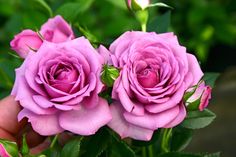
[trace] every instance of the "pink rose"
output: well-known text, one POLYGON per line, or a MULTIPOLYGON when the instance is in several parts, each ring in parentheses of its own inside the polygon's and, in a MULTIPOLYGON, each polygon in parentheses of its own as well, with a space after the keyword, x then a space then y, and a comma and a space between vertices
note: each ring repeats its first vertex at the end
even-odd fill
POLYGON ((186 53, 186 48, 179 45, 177 37, 172 33, 157 34, 153 32, 150 33, 134 31, 125 33, 112 43, 109 49, 111 58, 113 65, 121 70, 120 75, 115 82, 112 93, 112 98, 116 100, 110 107, 113 117, 112 121, 108 125, 122 137, 122 138, 129 137, 140 140, 150 140, 154 131, 160 128, 170 128, 175 126, 182 122, 186 115, 186 112, 184 104, 182 100, 185 90, 192 86, 197 84, 203 75, 199 65, 196 59, 193 55, 186 53))
POLYGON ((71 27, 62 17, 58 15, 53 18, 48 20, 45 24, 42 25, 40 32, 45 40, 48 41, 55 43, 58 43, 74 39, 74 35, 73 31, 71 27))
MULTIPOLYGON (((50 19, 41 27, 40 34, 41 34, 43 39, 47 41, 56 43, 63 42, 74 39, 74 35, 72 29, 68 23, 60 16, 55 16, 54 18, 50 19)), ((15 36, 13 40, 11 41, 10 45, 13 50, 17 52, 20 57, 25 58, 31 49, 37 51, 42 44, 43 42, 42 40, 37 33, 31 30, 27 29, 28 30, 23 30, 22 32, 15 36)))
POLYGON ((111 120, 111 116, 107 101, 97 96, 103 87, 103 85, 100 80, 100 74, 102 66, 101 57, 99 53, 92 47, 88 40, 83 37, 58 44, 45 41, 36 53, 30 51, 24 62, 20 68, 16 69, 16 78, 12 93, 20 103, 23 109, 18 116, 19 121, 26 116, 29 122, 31 122, 33 129, 41 135, 53 135, 67 130, 80 135, 90 135, 95 133, 98 129, 106 124, 111 120))
POLYGON ((208 106, 209 102, 209 101, 211 98, 211 94, 212 88, 209 86, 208 85, 206 86, 204 81, 201 81, 198 86, 190 91, 190 92, 194 92, 193 95, 190 96, 186 101, 186 106, 190 106, 191 108, 191 104, 197 107, 198 107, 199 110, 202 111, 208 106))
POLYGON ((41 45, 43 41, 42 40, 38 35, 37 33, 31 30, 27 29, 28 30, 23 30, 21 33, 17 34, 14 38, 10 43, 11 48, 15 51, 17 52, 20 57, 25 58, 30 50, 30 49, 37 50, 41 45))

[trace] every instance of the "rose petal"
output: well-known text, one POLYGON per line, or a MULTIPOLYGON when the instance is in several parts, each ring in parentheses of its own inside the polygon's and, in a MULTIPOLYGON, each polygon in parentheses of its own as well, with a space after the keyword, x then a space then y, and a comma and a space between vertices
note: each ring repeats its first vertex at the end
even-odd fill
POLYGON ((188 82, 185 78, 186 85, 186 88, 190 88, 190 87, 195 85, 199 82, 203 75, 203 73, 195 56, 190 54, 187 54, 188 62, 188 64, 189 68, 188 66, 189 72, 185 75, 189 76, 187 75, 192 75, 193 79, 192 82, 188 82))
POLYGON ((185 89, 185 87, 183 84, 178 90, 178 91, 171 96, 170 99, 163 103, 151 104, 149 104, 145 105, 145 109, 150 112, 153 113, 158 113, 169 109, 177 105, 182 100, 185 89))
POLYGON ((34 130, 41 135, 45 136, 54 135, 63 132, 64 130, 65 129, 61 128, 58 122, 58 116, 57 114, 49 115, 38 115, 33 113, 26 109, 23 109, 18 115, 18 119, 19 121, 23 119, 25 117, 27 117, 29 122, 30 122, 34 130))
POLYGON ((111 113, 113 118, 112 119, 108 124, 109 127, 111 128, 121 136, 121 138, 131 137, 132 138, 138 140, 148 141, 151 139, 153 132, 153 130, 147 129, 133 125, 125 120, 122 113, 126 111, 122 108, 122 105, 118 102, 116 102, 110 105, 110 107, 111 113))
POLYGON ((136 125, 140 127, 143 127, 148 129, 155 130, 159 128, 161 128, 170 122, 175 118, 176 118, 179 112, 179 106, 176 106, 168 110, 161 112, 157 114, 154 114, 146 113, 142 116, 137 116, 127 112, 124 112, 124 118, 130 123, 136 125))
POLYGON ((181 101, 181 104, 179 106, 180 110, 178 116, 173 120, 169 123, 164 126, 164 128, 171 128, 179 124, 183 121, 186 116, 186 110, 183 103, 181 101))
POLYGON ((99 103, 97 106, 91 109, 81 108, 81 110, 75 111, 62 112, 59 117, 59 122, 61 127, 67 130, 77 134, 84 135, 90 135, 95 134, 96 131, 101 127, 107 124, 111 119, 111 114, 107 103, 106 100, 104 100, 100 98, 99 103))

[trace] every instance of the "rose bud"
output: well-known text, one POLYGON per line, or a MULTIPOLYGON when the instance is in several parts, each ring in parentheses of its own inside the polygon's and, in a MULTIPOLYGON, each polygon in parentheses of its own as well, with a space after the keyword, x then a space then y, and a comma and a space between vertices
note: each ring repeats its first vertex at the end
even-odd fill
POLYGON ((6 140, 0 139, 0 156, 3 157, 16 157, 20 156, 18 155, 18 151, 17 144, 15 142, 11 142, 6 140))
POLYGON ((185 104, 189 110, 195 110, 200 109, 198 110, 203 111, 208 105, 211 98, 211 94, 212 88, 209 86, 208 85, 206 86, 204 81, 202 81, 196 86, 191 88, 186 92, 185 97, 186 101, 185 104), (187 94, 187 98, 186 96, 187 94))
POLYGON ((128 0, 126 1, 127 3, 128 8, 134 11, 140 10, 144 10, 146 7, 147 9, 147 7, 150 3, 150 1, 148 0, 128 0))
POLYGON ((112 87, 114 83, 114 82, 119 76, 119 70, 116 68, 112 66, 110 66, 106 64, 103 66, 103 70, 101 74, 101 79, 103 83, 109 87, 112 87))
POLYGON ((53 18, 49 19, 46 23, 42 25, 40 32, 45 40, 51 42, 55 43, 59 43, 67 41, 74 39, 74 35, 73 31, 71 27, 62 17, 58 15, 53 18))
POLYGON ((19 56, 23 58, 27 58, 26 57, 31 49, 32 50, 36 51, 39 49, 43 42, 43 40, 45 40, 49 42, 58 43, 65 42, 74 39, 74 35, 73 31, 71 27, 62 17, 58 15, 53 18, 49 19, 46 23, 43 24, 39 32, 39 34, 33 31, 28 29, 23 31, 14 37, 10 44, 11 48, 15 51, 16 51, 19 56))
POLYGON ((37 50, 41 45, 43 41, 42 40, 37 33, 31 30, 27 29, 28 30, 23 30, 22 32, 15 36, 13 40, 10 43, 11 48, 15 51, 17 52, 17 53, 20 57, 25 58, 30 50, 37 50))

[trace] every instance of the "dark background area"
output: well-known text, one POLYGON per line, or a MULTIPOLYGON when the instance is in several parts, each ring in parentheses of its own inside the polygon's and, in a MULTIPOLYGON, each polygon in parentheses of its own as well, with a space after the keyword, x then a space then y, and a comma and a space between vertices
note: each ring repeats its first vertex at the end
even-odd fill
MULTIPOLYGON (((188 51, 194 53, 200 61, 202 69, 206 72, 220 72, 221 74, 217 81, 213 92, 213 96, 209 108, 217 114, 217 118, 209 127, 195 131, 192 143, 187 147, 186 151, 203 152, 213 152, 222 151, 222 157, 234 157, 236 154, 236 62, 236 0, 180 0, 176 1, 170 0, 163 0, 163 2, 173 7, 171 14, 167 13, 168 9, 158 8, 154 8, 150 9, 150 22, 154 17, 165 18, 156 29, 161 32, 160 28, 164 25, 169 25, 168 31, 172 31, 177 34, 181 44, 187 47, 188 51), (172 20, 165 20, 170 17, 172 20)), ((100 42, 107 45, 125 31, 132 30, 140 30, 139 25, 132 15, 127 9, 123 0, 101 0, 97 1, 93 0, 44 0, 52 8, 54 15, 61 14, 67 21, 71 23, 78 37, 82 34, 76 26, 80 25, 82 27, 94 36, 100 42), (69 11, 63 11, 70 5, 75 6, 69 11)), ((9 44, 13 37, 22 30, 28 28, 35 30, 39 30, 41 25, 49 18, 49 11, 35 0, 0 0, 0 98, 2 98, 10 93, 14 80, 14 69, 20 65, 22 60, 13 56, 14 52, 10 49, 9 44)))

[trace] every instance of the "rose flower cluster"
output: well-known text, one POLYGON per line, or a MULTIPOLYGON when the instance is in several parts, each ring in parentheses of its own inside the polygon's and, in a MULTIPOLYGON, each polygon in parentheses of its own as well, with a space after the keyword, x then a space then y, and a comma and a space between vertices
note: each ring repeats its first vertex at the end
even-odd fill
POLYGON ((129 137, 135 139, 147 141, 150 140, 154 131, 160 128, 171 128, 181 123, 186 116, 186 108, 194 102, 199 102, 197 105, 198 110, 202 110, 206 107, 211 96, 211 88, 205 85, 201 79, 203 75, 196 57, 186 52, 186 48, 180 45, 176 36, 172 33, 157 34, 153 32, 130 31, 123 34, 112 43, 108 49, 101 45, 98 49, 95 49, 85 37, 76 38, 70 25, 60 16, 56 16, 45 23, 37 33, 31 30, 24 30, 13 38, 10 44, 13 50, 17 52, 19 56, 25 59, 23 63, 16 71, 16 77, 12 93, 23 108, 18 116, 18 121, 26 117, 31 124, 33 129, 40 134, 45 136, 54 135, 62 132, 67 131, 80 135, 90 135, 95 134, 97 130, 103 126, 107 125, 116 132, 123 138, 129 137), (112 100, 111 104, 105 99, 98 95, 108 88, 101 79, 101 75, 104 65, 111 66, 119 70, 119 76, 114 79, 111 96, 112 100), (186 100, 184 100, 184 95, 187 93, 192 95, 186 100))

